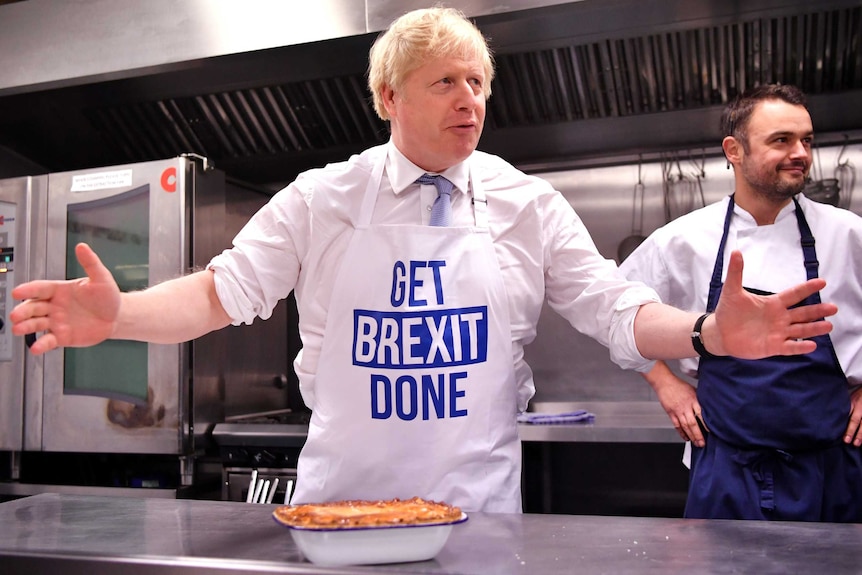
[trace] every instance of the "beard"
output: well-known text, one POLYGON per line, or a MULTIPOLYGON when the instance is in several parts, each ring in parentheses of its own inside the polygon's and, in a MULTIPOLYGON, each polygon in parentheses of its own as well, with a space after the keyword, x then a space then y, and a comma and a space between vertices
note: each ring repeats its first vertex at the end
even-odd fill
POLYGON ((752 162, 742 161, 742 175, 751 189, 759 196, 774 203, 781 203, 799 194, 805 188, 809 166, 802 162, 791 162, 791 166, 804 168, 806 177, 801 179, 787 179, 782 177, 781 168, 788 165, 780 165, 770 169, 762 166, 755 166, 752 162))

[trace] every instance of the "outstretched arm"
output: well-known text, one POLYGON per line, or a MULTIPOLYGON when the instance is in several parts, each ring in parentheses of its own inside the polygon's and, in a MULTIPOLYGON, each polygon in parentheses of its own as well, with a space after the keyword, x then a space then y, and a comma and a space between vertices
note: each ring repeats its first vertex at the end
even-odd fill
MULTIPOLYGON (((709 316, 702 326, 702 337, 707 351, 715 355, 729 355, 745 359, 756 359, 778 355, 792 355, 809 353, 816 348, 816 343, 808 338, 829 333, 832 329, 832 323, 822 319, 835 314, 838 307, 830 303, 788 308, 825 287, 825 280, 813 279, 773 295, 759 296, 746 291, 742 286, 743 257, 739 251, 734 251, 731 256, 726 279, 715 314, 709 316)), ((655 359, 671 359, 696 356, 690 335, 698 313, 685 312, 663 304, 651 303, 641 307, 635 319, 635 337, 639 351, 645 357, 655 359)))
POLYGON ((84 278, 61 281, 40 280, 17 286, 12 293, 13 297, 24 301, 13 309, 10 315, 15 336, 45 331, 30 348, 35 355, 60 347, 81 347, 95 345, 106 339, 130 339, 159 343, 176 343, 190 340, 231 323, 216 295, 212 271, 203 271, 169 281, 139 292, 121 293, 112 275, 88 244, 77 244, 76 255, 86 274, 84 278))

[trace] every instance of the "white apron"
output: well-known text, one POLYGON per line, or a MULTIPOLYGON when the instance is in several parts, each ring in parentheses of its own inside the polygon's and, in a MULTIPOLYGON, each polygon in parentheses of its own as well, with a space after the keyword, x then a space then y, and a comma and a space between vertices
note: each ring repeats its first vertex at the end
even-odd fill
POLYGON ((375 158, 355 231, 342 261, 331 300, 314 387, 315 393, 308 438, 300 456, 294 503, 357 499, 425 498, 457 505, 468 511, 521 512, 520 478, 521 454, 516 421, 516 390, 507 297, 487 225, 487 206, 478 176, 470 172, 476 227, 433 227, 422 225, 370 225, 384 170, 387 147, 382 147, 375 158))

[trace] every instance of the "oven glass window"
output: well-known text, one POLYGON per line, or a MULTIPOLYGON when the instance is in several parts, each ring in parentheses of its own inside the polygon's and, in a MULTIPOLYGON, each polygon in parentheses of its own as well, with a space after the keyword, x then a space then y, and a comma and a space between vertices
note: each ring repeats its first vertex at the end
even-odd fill
MULTIPOLYGON (((113 275, 122 291, 132 291, 147 288, 149 280, 149 186, 145 185, 109 198, 69 205, 67 217, 66 260, 67 279, 83 277, 85 273, 75 257, 74 250, 77 243, 84 242, 90 245, 113 275)), ((148 345, 142 342, 108 340, 98 345, 86 348, 65 348, 64 381, 64 393, 107 397, 140 405, 146 403, 148 398, 148 345)))

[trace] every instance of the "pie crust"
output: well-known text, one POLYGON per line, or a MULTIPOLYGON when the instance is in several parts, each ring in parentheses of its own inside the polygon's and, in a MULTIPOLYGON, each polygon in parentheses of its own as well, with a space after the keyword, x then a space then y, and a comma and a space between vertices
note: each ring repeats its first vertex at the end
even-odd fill
POLYGON ((462 513, 460 508, 441 502, 430 501, 415 497, 408 500, 395 499, 370 501, 364 500, 353 500, 277 507, 273 514, 276 520, 288 526, 310 529, 323 529, 390 526, 401 525, 419 525, 449 523, 461 519, 462 513))

